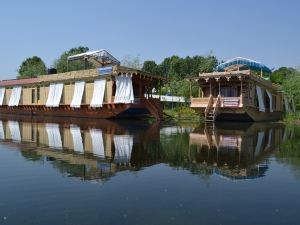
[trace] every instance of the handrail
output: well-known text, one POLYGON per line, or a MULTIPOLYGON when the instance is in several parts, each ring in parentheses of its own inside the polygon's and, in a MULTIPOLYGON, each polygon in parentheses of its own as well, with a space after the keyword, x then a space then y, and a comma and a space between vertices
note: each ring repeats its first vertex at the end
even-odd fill
POLYGON ((214 121, 216 117, 220 107, 221 107, 221 97, 219 94, 217 97, 216 104, 213 111, 213 115, 214 121))
POLYGON ((208 114, 213 104, 213 96, 211 95, 210 94, 207 106, 205 110, 205 120, 207 118, 207 114, 208 114))

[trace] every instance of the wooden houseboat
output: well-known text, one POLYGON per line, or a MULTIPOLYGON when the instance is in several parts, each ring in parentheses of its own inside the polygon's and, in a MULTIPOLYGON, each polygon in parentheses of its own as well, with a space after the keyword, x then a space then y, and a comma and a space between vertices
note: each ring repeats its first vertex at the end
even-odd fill
POLYGON ((247 59, 238 57, 221 64, 216 67, 216 72, 199 74, 200 75, 189 80, 195 80, 198 84, 200 88, 199 95, 198 97, 191 97, 191 107, 204 114, 206 121, 224 120, 239 121, 257 121, 278 120, 282 118, 283 112, 289 110, 288 102, 282 91, 280 86, 274 84, 269 80, 263 77, 270 77, 272 71, 267 67, 261 63, 247 59))
POLYGON ((43 75, 36 78, 24 79, 6 80, 0 81, 0 114, 13 114, 35 116, 52 116, 71 117, 94 118, 110 118, 137 117, 149 114, 153 115, 159 121, 162 117, 162 111, 159 99, 151 98, 149 94, 154 87, 158 88, 164 78, 138 70, 121 66, 120 63, 105 50, 89 52, 69 57, 68 60, 78 60, 82 59, 86 63, 90 61, 97 65, 98 69, 88 69, 57 74, 43 75))

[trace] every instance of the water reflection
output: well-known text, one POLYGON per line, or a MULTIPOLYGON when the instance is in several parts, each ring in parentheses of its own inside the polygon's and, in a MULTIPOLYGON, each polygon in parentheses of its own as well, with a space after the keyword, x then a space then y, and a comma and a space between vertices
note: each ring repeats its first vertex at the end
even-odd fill
POLYGON ((220 123, 210 127, 205 126, 199 127, 192 132, 190 134, 189 159, 202 167, 206 167, 206 171, 228 178, 236 180, 241 179, 251 179, 264 176, 268 168, 268 156, 272 153, 279 150, 279 146, 289 138, 293 137, 293 132, 282 124, 274 123, 231 124, 224 123, 220 123))
POLYGON ((61 172, 73 177, 78 177, 85 180, 91 180, 102 181, 114 175, 119 171, 130 170, 138 170, 148 166, 160 163, 165 163, 174 167, 187 169, 193 173, 208 176, 215 175, 236 180, 241 179, 251 179, 265 176, 268 166, 268 156, 279 148, 285 140, 292 138, 293 131, 280 124, 273 123, 235 124, 220 123, 213 126, 201 126, 196 128, 171 125, 162 125, 158 123, 151 124, 146 122, 128 121, 89 120, 55 119, 38 119, 30 120, 23 118, 17 121, 1 118, 0 123, 0 138, 2 142, 19 148, 26 159, 36 161, 36 160, 49 162, 61 172))

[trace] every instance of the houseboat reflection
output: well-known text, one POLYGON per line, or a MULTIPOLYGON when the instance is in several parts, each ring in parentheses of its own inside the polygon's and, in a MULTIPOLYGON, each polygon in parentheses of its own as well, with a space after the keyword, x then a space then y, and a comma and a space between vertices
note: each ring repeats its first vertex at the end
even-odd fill
POLYGON ((10 146, 21 150, 21 154, 28 160, 46 162, 50 163, 62 173, 72 177, 78 177, 83 180, 92 180, 101 182, 121 171, 135 171, 160 163, 166 163, 173 167, 183 168, 194 174, 209 176, 214 174, 233 179, 248 179, 264 176, 268 166, 266 159, 272 152, 276 151, 282 142, 293 135, 291 131, 282 125, 269 123, 249 124, 230 124, 222 123, 212 127, 199 127, 195 129, 188 127, 180 127, 173 125, 168 126, 157 123, 152 124, 133 120, 128 121, 92 120, 65 119, 59 118, 33 118, 23 117, 15 120, 6 117, 0 119, 0 134, 1 144, 10 146))
POLYGON ((292 137, 293 133, 292 131, 281 124, 273 123, 254 123, 250 124, 218 123, 211 127, 199 127, 190 134, 190 140, 189 153, 190 161, 203 165, 208 168, 211 172, 226 178, 237 180, 240 179, 251 179, 264 176, 268 168, 268 164, 265 157, 274 151, 279 150, 279 146, 286 140, 292 137))

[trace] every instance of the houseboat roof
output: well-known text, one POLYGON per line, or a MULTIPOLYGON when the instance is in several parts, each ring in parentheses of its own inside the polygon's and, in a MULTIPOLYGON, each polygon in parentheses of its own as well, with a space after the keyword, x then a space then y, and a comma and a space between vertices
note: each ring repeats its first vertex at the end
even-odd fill
POLYGON ((70 56, 67 58, 69 62, 70 61, 80 60, 87 59, 92 59, 101 64, 115 64, 120 65, 120 61, 119 61, 108 52, 104 49, 100 49, 102 50, 90 51, 70 56))
POLYGON ((254 60, 240 57, 236 57, 218 65, 216 68, 216 71, 220 72, 232 70, 247 69, 253 69, 260 70, 264 72, 271 73, 272 71, 272 70, 260 62, 258 62, 254 60))
POLYGON ((231 78, 235 77, 239 78, 241 77, 248 78, 257 82, 267 87, 275 89, 278 91, 281 91, 281 86, 276 84, 274 84, 269 80, 267 80, 259 76, 251 74, 251 70, 243 70, 241 71, 233 71, 221 72, 203 73, 196 77, 192 77, 188 79, 193 80, 194 80, 198 81, 202 79, 204 80, 213 79, 218 79, 223 77, 228 79, 231 78))
POLYGON ((72 81, 80 79, 84 80, 88 80, 92 78, 101 77, 111 77, 119 75, 125 75, 138 76, 142 78, 148 79, 165 80, 165 77, 150 74, 150 73, 139 70, 118 65, 106 67, 101 67, 96 69, 82 70, 68 72, 48 75, 42 75, 36 78, 17 79, 5 80, 0 81, 0 87, 24 86, 29 85, 40 83, 56 82, 61 81, 72 81))
POLYGON ((0 86, 4 87, 8 86, 12 86, 27 85, 34 84, 39 82, 39 78, 28 78, 24 79, 18 79, 4 80, 0 81, 0 86))

